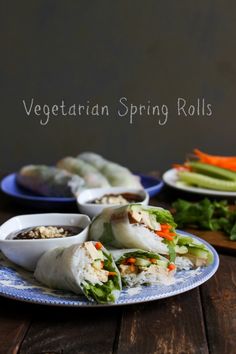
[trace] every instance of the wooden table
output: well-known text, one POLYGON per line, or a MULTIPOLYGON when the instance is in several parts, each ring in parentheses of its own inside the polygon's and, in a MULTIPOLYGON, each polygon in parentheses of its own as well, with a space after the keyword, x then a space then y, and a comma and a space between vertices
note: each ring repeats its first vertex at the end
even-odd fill
MULTIPOLYGON (((202 354, 212 353, 213 354, 236 353, 236 259, 233 255, 221 254, 219 271, 209 281, 198 288, 180 295, 165 299, 137 305, 91 309, 51 307, 20 302, 0 297, 0 354, 17 353, 43 354, 62 353, 106 354, 110 353, 125 354, 143 354, 147 353, 154 354, 174 353, 189 354, 193 353, 202 354)), ((37 212, 37 210, 19 205, 0 194, 0 223, 14 215, 37 212)), ((160 205, 169 206, 170 201, 176 198, 175 192, 165 189, 153 202, 160 205)))

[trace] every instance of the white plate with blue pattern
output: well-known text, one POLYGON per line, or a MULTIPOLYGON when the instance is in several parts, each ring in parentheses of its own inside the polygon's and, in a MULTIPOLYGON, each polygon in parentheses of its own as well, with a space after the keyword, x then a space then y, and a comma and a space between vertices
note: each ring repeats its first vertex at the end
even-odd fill
MULTIPOLYGON (((24 270, 14 265, 4 258, 0 252, 0 295, 9 298, 26 302, 48 305, 76 307, 93 307, 104 306, 88 300, 82 295, 78 295, 63 291, 53 290, 43 286, 35 280, 32 273, 24 270)), ((125 305, 146 302, 169 297, 185 292, 197 287, 205 282, 213 276, 219 265, 219 258, 217 253, 214 248, 205 241, 183 231, 178 231, 179 234, 188 235, 199 240, 207 246, 212 252, 214 256, 214 262, 209 266, 191 270, 178 271, 175 276, 176 282, 170 285, 164 285, 144 286, 122 290, 121 294, 117 302, 108 306, 125 305)))

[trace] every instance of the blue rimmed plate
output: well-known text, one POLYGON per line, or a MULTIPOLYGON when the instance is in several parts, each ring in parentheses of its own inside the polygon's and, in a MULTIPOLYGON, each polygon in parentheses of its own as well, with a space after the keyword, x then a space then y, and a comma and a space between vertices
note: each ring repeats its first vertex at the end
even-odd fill
MULTIPOLYGON (((46 197, 37 195, 23 188, 17 184, 16 179, 16 173, 12 173, 1 180, 1 190, 6 194, 12 197, 19 199, 23 201, 34 202, 38 202, 46 204, 68 204, 75 203, 76 199, 72 197, 46 197)), ((140 178, 141 178, 141 182, 146 191, 149 193, 150 197, 152 197, 161 191, 164 185, 162 181, 154 177, 139 174, 140 178)))
POLYGON ((33 276, 33 273, 27 272, 4 259, 2 255, 0 257, 0 295, 13 299, 38 304, 59 306, 78 307, 118 306, 152 301, 176 295, 190 290, 202 284, 212 277, 216 271, 219 265, 219 258, 217 253, 214 248, 205 241, 188 233, 182 231, 178 231, 179 234, 190 236, 199 240, 207 246, 212 252, 214 256, 214 261, 210 266, 196 269, 197 270, 186 270, 177 272, 175 277, 177 281, 171 285, 165 285, 145 286, 122 290, 121 294, 117 302, 111 305, 100 305, 94 302, 90 302, 82 295, 76 295, 68 292, 53 290, 43 286, 36 281, 33 276))

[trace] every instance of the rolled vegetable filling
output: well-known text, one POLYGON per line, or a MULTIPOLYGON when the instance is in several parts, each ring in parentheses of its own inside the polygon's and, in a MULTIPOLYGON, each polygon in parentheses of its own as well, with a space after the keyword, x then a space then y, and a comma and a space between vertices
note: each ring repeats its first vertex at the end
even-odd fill
POLYGON ((89 246, 88 252, 90 256, 90 264, 85 275, 82 285, 84 293, 88 298, 92 298, 100 303, 115 302, 118 297, 121 286, 120 274, 110 254, 106 252, 104 248, 100 242, 96 242, 94 246, 97 252, 95 252, 94 247, 92 251, 91 242, 86 242, 89 246))
POLYGON ((172 263, 166 258, 158 254, 141 250, 133 249, 128 250, 115 250, 111 252, 115 260, 121 275, 122 281, 124 285, 129 287, 141 285, 146 285, 163 284, 168 285, 174 283, 174 275, 176 267, 175 267, 174 263, 172 263))
MULTIPOLYGON (((206 266, 212 263, 214 257, 209 249, 203 244, 188 236, 177 235, 175 228, 176 225, 169 211, 161 208, 150 206, 144 206, 135 204, 131 204, 117 208, 107 208, 98 216, 93 221, 90 227, 89 234, 89 238, 100 241, 107 246, 118 249, 123 248, 128 249, 133 248, 166 256, 170 264, 175 263, 181 269, 189 269, 200 266, 206 266)), ((132 267, 127 269, 136 269, 132 267)))
POLYGON ((138 248, 144 250, 166 255, 169 255, 171 262, 174 261, 175 255, 174 247, 177 239, 177 235, 175 231, 175 224, 172 216, 168 210, 156 207, 144 206, 135 204, 131 204, 115 209, 109 208, 104 210, 100 215, 95 218, 90 227, 89 235, 89 239, 100 240, 104 245, 115 248, 138 248))
POLYGON ((189 269, 194 267, 209 266, 213 261, 213 255, 211 251, 203 244, 196 240, 191 238, 192 237, 186 236, 178 235, 177 243, 175 247, 176 257, 175 263, 179 269, 189 269))
POLYGON ((121 281, 119 272, 111 255, 102 245, 100 242, 94 242, 90 241, 79 245, 75 245, 65 248, 57 248, 47 252, 40 258, 35 271, 35 278, 42 283, 52 288, 72 291, 78 294, 84 293, 89 300, 93 299, 100 303, 110 303, 115 302, 119 295, 121 290, 121 281))

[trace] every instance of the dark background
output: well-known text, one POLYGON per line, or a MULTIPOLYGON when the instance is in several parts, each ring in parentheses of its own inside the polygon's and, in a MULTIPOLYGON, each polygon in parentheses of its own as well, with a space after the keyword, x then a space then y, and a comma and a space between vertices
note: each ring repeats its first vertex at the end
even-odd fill
POLYGON ((164 171, 174 162, 182 162, 186 154, 196 147, 200 148, 210 153, 236 155, 235 142, 236 43, 235 39, 236 21, 236 1, 155 1, 76 1, 1 1, 0 22, 1 63, 0 68, 1 102, 0 157, 2 171, 13 171, 28 163, 52 163, 66 155, 75 155, 84 150, 96 151, 135 170, 146 171, 158 169, 164 171), (155 118, 139 117, 131 126, 127 119, 118 118, 116 114, 99 118, 86 117, 78 119, 53 118, 47 126, 41 126, 38 119, 27 117, 22 104, 23 99, 29 101, 32 97, 40 104, 59 104, 62 98, 67 104, 82 103, 89 99, 91 102, 109 105, 115 111, 118 99, 125 95, 131 103, 144 104, 149 100, 157 104, 167 104, 170 112, 167 124, 163 127, 158 125, 155 118), (178 117, 176 113, 176 102, 178 97, 183 97, 193 104, 202 96, 212 105, 213 117, 178 117))

